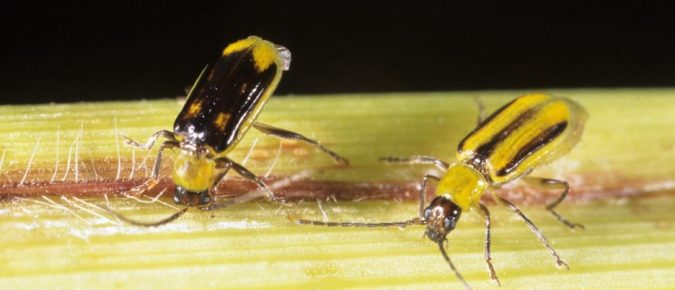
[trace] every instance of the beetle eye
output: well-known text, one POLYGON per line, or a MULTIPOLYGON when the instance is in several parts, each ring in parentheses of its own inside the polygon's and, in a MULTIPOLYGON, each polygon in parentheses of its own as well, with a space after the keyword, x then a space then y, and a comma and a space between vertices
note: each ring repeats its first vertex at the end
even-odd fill
POLYGON ((199 193, 199 201, 200 205, 204 205, 210 203, 211 200, 208 189, 199 193))
POLYGON ((182 205, 183 203, 183 197, 184 197, 186 193, 185 189, 179 186, 178 185, 175 189, 175 192, 173 198, 174 203, 177 204, 182 205))
POLYGON ((456 217, 448 217, 444 219, 444 227, 447 232, 449 232, 453 230, 456 227, 457 219, 456 217))
POLYGON ((429 220, 431 217, 432 210, 430 208, 426 208, 424 212, 424 216, 425 220, 429 220))

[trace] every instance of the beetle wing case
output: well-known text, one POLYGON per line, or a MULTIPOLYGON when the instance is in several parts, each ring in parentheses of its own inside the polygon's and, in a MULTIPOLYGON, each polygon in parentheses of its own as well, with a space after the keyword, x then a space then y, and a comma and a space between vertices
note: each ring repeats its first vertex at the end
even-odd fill
POLYGON ((569 152, 579 140, 586 120, 587 114, 583 108, 572 100, 541 94, 530 94, 518 98, 504 106, 485 120, 471 133, 461 141, 458 147, 458 159, 478 166, 480 171, 490 178, 492 182, 499 184, 510 181, 529 172, 533 168, 549 162, 569 152))
POLYGON ((221 58, 212 66, 200 75, 185 104, 174 123, 174 132, 183 137, 188 143, 198 146, 208 145, 217 152, 222 153, 235 146, 249 128, 276 87, 281 76, 285 61, 274 44, 254 36, 238 41, 226 47, 221 58))

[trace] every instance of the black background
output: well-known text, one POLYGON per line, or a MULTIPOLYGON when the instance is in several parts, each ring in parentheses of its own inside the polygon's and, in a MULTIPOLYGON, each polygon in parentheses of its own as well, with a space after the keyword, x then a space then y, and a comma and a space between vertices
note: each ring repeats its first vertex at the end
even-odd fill
POLYGON ((277 94, 507 89, 565 87, 646 87, 675 85, 675 8, 673 4, 648 4, 641 1, 601 3, 574 2, 542 3, 463 1, 432 2, 411 0, 405 3, 361 1, 327 1, 303 2, 265 1, 236 1, 164 3, 160 2, 99 2, 46 4, 39 2, 22 1, 15 3, 3 3, 0 14, 3 33, 0 63, 0 104, 106 100, 173 97, 184 94, 184 87, 191 84, 205 64, 214 62, 225 45, 249 35, 257 35, 288 47, 294 53, 291 71, 284 76, 277 94))

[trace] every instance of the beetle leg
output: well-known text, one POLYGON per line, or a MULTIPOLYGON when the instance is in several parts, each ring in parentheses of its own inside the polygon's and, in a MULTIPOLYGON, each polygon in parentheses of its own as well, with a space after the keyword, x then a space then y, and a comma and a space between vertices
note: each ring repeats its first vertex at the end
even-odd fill
POLYGON ((210 204, 200 209, 207 210, 211 211, 219 208, 229 206, 233 204, 228 203, 225 205, 216 203, 216 190, 225 179, 225 177, 229 171, 231 167, 232 162, 220 162, 221 160, 216 159, 217 163, 217 169, 222 170, 217 175, 214 180, 216 180, 215 185, 210 188, 209 191, 211 198, 210 204))
POLYGON ((267 193, 268 198, 273 202, 284 203, 284 200, 275 196, 271 189, 257 176, 242 165, 239 164, 226 157, 221 157, 216 159, 216 160, 221 168, 226 167, 231 168, 241 176, 254 182, 267 193))
POLYGON ((228 162, 225 162, 221 165, 223 166, 216 167, 221 170, 223 171, 216 176, 215 180, 217 181, 213 187, 211 188, 214 190, 218 188, 219 186, 225 179, 226 174, 229 172, 232 163, 228 162))
POLYGON ((427 223, 419 218, 415 218, 408 220, 402 221, 388 222, 372 223, 350 222, 329 222, 314 220, 296 219, 289 215, 289 219, 293 222, 297 224, 306 225, 325 226, 334 227, 396 227, 403 228, 407 227, 411 225, 423 225, 427 223))
MULTIPOLYGON (((242 204, 261 197, 265 197, 266 193, 261 190, 252 191, 244 194, 226 198, 216 204, 216 189, 218 185, 211 187, 211 194, 214 198, 211 200, 215 201, 206 208, 210 210, 224 208, 237 204, 242 204)), ((287 187, 298 181, 306 179, 312 175, 310 173, 314 171, 307 169, 300 172, 275 181, 274 183, 269 184, 269 188, 273 191, 287 187)), ((222 167, 216 167, 220 169, 222 167)), ((221 181, 225 179, 221 179, 221 181)))
POLYGON ((180 146, 180 142, 168 140, 163 142, 159 149, 155 162, 152 169, 151 178, 146 181, 142 184, 132 188, 129 192, 132 196, 139 196, 144 192, 150 190, 155 187, 158 183, 159 175, 161 168, 161 163, 163 154, 163 150, 171 148, 175 148, 180 146))
POLYGON ((386 157, 380 157, 379 160, 388 163, 393 163, 416 164, 425 164, 434 165, 440 169, 446 171, 450 165, 446 162, 441 160, 434 157, 428 156, 418 156, 402 157, 388 156, 386 157))
POLYGON ((424 219, 424 210, 427 205, 426 204, 426 190, 427 184, 429 179, 433 179, 440 182, 440 178, 436 176, 432 175, 425 175, 423 179, 422 185, 420 190, 419 199, 419 217, 420 219, 424 219))
POLYGON ((140 143, 125 136, 121 136, 125 139, 126 144, 137 147, 142 149, 147 150, 151 149, 154 144, 159 137, 163 137, 171 141, 178 142, 175 133, 171 131, 167 130, 162 130, 156 132, 147 140, 145 144, 140 143))
POLYGON ((534 224, 517 206, 505 199, 495 194, 494 196, 498 199, 498 201, 504 205, 510 210, 517 215, 521 217, 530 229, 539 239, 544 246, 549 250, 551 254, 556 260, 556 264, 560 267, 564 267, 569 269, 569 266, 563 261, 555 250, 550 244, 548 240, 544 235, 534 224))
POLYGON ((479 203, 479 210, 480 208, 479 214, 485 218, 485 225, 486 229, 485 236, 485 261, 487 264, 491 279, 497 283, 497 285, 501 285, 492 263, 491 252, 491 230, 490 232, 491 223, 490 214, 488 209, 483 203, 479 203))
POLYGON ((322 151, 330 155, 337 163, 347 165, 349 164, 348 160, 335 152, 327 148, 322 145, 317 141, 306 137, 298 133, 279 128, 269 125, 258 122, 253 124, 253 127, 265 134, 273 136, 279 138, 283 139, 296 140, 301 141, 307 143, 316 147, 322 151))
POLYGON ((553 179, 534 177, 525 177, 523 180, 530 184, 541 187, 548 190, 562 189, 561 195, 554 201, 546 206, 546 210, 550 212, 557 220, 572 229, 577 228, 586 229, 582 224, 576 223, 571 222, 555 211, 555 207, 559 205, 567 196, 570 188, 568 183, 564 181, 553 179))
POLYGON ((440 180, 440 178, 432 175, 425 175, 421 187, 419 197, 419 211, 418 216, 419 217, 404 221, 371 223, 349 222, 331 222, 312 220, 296 219, 289 217, 291 220, 298 224, 324 226, 355 227, 394 227, 394 226, 402 228, 412 225, 421 225, 426 224, 426 220, 424 220, 424 211, 426 204, 426 189, 429 179, 440 180))
POLYGON ((168 217, 158 221, 154 222, 143 222, 134 220, 127 217, 111 209, 104 205, 101 208, 123 221, 129 224, 137 226, 146 227, 156 227, 167 224, 177 219, 185 213, 190 208, 186 207, 182 209, 168 217))
POLYGON ((158 179, 161 168, 161 163, 163 154, 163 150, 167 149, 171 149, 175 148, 180 147, 180 143, 178 141, 172 140, 168 140, 164 142, 163 142, 159 149, 154 165, 153 164, 152 176, 151 176, 153 180, 157 180, 158 179))
MULTIPOLYGON (((440 241, 438 243, 439 249, 442 255, 446 261, 457 278, 463 284, 465 289, 471 290, 472 289, 454 265, 448 255, 443 244, 444 241, 440 241)), ((446 244, 448 240, 445 240, 446 244)))

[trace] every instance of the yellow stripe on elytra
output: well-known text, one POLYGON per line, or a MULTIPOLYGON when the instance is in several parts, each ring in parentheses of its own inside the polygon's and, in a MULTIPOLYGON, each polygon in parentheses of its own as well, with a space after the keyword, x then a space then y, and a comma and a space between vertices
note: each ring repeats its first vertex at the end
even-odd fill
POLYGON ((570 109, 565 101, 560 99, 556 100, 550 100, 543 104, 537 105, 536 109, 531 117, 528 121, 523 123, 508 135, 508 137, 498 144, 494 149, 489 157, 490 169, 490 176, 493 181, 498 183, 505 182, 523 174, 529 169, 539 165, 541 160, 550 153, 552 149, 559 147, 560 143, 564 141, 569 128, 566 128, 564 132, 537 150, 529 152, 529 155, 510 173, 504 176, 497 176, 496 172, 507 166, 516 159, 518 152, 540 135, 546 130, 560 123, 570 121, 570 109))
MULTIPOLYGON (((462 148, 459 148, 460 151, 472 151, 491 140, 493 136, 494 136, 500 132, 526 111, 552 98, 551 96, 542 94, 530 94, 520 97, 515 100, 491 120, 477 131, 472 133, 464 142, 462 148)), ((458 156, 460 160, 465 156, 458 156)))
MULTIPOLYGON (((261 72, 267 69, 272 63, 276 63, 276 72, 272 80, 264 90, 255 107, 251 108, 247 116, 243 121, 243 123, 235 138, 237 140, 232 144, 237 144, 247 130, 255 120, 258 115, 269 98, 276 88, 281 78, 283 71, 282 60, 277 51, 273 43, 261 39, 255 36, 250 36, 249 38, 238 41, 226 47, 223 52, 223 56, 236 52, 248 49, 252 49, 252 53, 257 72, 261 72)), ((236 146, 230 146, 223 151, 217 153, 220 155, 225 155, 236 146)))
POLYGON ((279 54, 273 44, 258 37, 254 36, 251 36, 245 39, 240 40, 229 45, 223 50, 223 57, 236 52, 247 50, 251 50, 255 66, 257 72, 264 72, 272 63, 277 63, 277 67, 281 61, 279 54))

